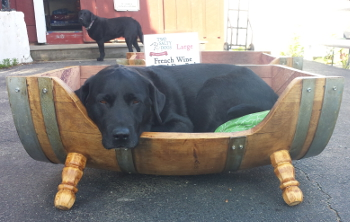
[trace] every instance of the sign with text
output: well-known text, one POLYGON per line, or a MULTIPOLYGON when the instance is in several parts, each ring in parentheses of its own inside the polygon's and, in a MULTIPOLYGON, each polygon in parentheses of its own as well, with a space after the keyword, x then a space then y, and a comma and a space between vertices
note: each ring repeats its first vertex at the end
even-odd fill
POLYGON ((114 0, 114 7, 116 11, 139 11, 140 9, 140 5, 139 0, 114 0))
POLYGON ((166 65, 170 66, 187 64, 200 63, 200 55, 199 48, 198 33, 175 33, 171 34, 158 34, 144 35, 144 45, 146 65, 148 66, 155 65, 166 65))

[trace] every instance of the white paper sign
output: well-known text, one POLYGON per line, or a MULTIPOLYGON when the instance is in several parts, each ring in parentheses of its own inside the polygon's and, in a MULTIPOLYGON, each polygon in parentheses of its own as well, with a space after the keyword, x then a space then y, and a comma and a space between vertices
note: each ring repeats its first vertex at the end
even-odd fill
POLYGON ((140 9, 140 7, 139 0, 114 0, 114 7, 116 11, 139 11, 140 9))
POLYGON ((200 57, 199 46, 198 33, 174 33, 172 34, 160 34, 144 35, 144 43, 146 66, 156 65, 180 65, 189 64, 200 63, 200 57))

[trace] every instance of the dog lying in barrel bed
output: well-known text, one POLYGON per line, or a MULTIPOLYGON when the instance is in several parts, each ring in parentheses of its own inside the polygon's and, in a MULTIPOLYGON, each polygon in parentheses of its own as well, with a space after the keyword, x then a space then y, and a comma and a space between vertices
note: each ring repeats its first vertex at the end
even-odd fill
POLYGON ((164 132, 213 132, 222 124, 232 119, 256 112, 270 110, 279 98, 268 85, 250 69, 238 66, 221 64, 191 64, 193 65, 173 66, 129 67, 116 65, 105 68, 87 80, 82 87, 75 92, 86 108, 89 116, 98 127, 102 135, 103 146, 107 149, 120 148, 134 148, 138 143, 140 135, 145 131, 164 132))

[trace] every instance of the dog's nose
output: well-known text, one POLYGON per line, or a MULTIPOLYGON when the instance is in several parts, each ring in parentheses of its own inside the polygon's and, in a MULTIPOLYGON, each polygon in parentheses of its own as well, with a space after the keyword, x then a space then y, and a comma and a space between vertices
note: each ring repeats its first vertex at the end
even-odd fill
POLYGON ((127 128, 117 128, 113 130, 113 136, 115 140, 120 141, 125 141, 129 139, 130 133, 129 129, 127 128))

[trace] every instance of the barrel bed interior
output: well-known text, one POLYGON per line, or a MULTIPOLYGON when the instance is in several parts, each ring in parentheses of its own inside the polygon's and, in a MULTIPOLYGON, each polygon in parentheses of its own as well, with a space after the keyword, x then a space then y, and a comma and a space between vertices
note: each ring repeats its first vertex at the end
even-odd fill
MULTIPOLYGON (((283 92, 290 82, 297 77, 308 76, 320 76, 318 75, 300 71, 296 69, 288 68, 278 65, 243 65, 249 68, 262 78, 279 96, 283 92)), ((107 66, 73 66, 61 69, 48 72, 43 74, 39 74, 38 76, 45 76, 58 77, 69 86, 72 90, 76 90, 91 76, 107 66)))

